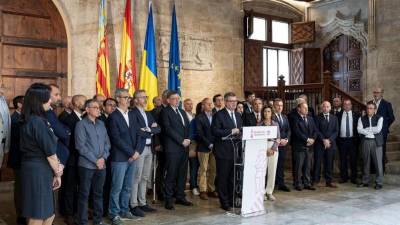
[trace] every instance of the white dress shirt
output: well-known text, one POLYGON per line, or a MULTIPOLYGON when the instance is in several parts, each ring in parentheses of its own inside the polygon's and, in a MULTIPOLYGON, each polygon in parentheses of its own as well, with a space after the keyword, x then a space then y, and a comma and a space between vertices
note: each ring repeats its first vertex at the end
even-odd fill
POLYGON ((364 128, 362 123, 361 116, 358 121, 357 129, 359 134, 361 134, 365 135, 366 138, 375 138, 374 134, 379 134, 382 129, 383 122, 383 118, 381 116, 378 121, 377 126, 372 126, 371 119, 371 117, 368 117, 369 121, 369 127, 364 128))
POLYGON ((75 110, 73 112, 78 116, 79 120, 82 120, 82 113, 80 113, 75 110))
MULTIPOLYGON (((341 123, 340 136, 340 137, 345 138, 346 138, 346 123, 347 115, 346 111, 343 111, 342 117, 340 123, 341 123)), ((348 113, 349 119, 349 137, 353 137, 353 119, 352 112, 351 109, 348 113)))
POLYGON ((128 110, 125 112, 121 109, 117 107, 117 110, 119 110, 123 116, 129 128, 129 118, 128 114, 129 110, 128 110))
POLYGON ((226 109, 228 113, 230 118, 231 117, 232 119, 232 114, 233 112, 233 119, 235 127, 237 128, 237 123, 234 109, 233 111, 232 111, 226 108, 226 109))
POLYGON ((185 122, 183 117, 179 109, 175 107, 171 106, 176 113, 177 111, 180 117, 181 117, 182 123, 185 127, 185 122))
MULTIPOLYGON (((148 119, 146 113, 143 108, 141 108, 137 107, 143 118, 145 122, 147 128, 149 126, 148 119)), ((146 141, 146 145, 152 144, 151 143, 151 138, 147 138, 146 141)))

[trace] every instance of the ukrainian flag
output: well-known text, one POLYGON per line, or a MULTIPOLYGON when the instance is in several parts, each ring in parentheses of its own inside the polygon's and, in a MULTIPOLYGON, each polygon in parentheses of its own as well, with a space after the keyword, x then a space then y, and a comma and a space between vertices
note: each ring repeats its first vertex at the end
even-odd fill
POLYGON ((152 4, 150 2, 148 19, 147 24, 147 28, 143 53, 142 54, 142 60, 141 65, 140 76, 139 89, 144 89, 146 92, 148 97, 147 106, 146 110, 152 110, 154 107, 152 101, 154 97, 158 96, 158 79, 157 74, 156 53, 155 38, 153 21, 152 4))
POLYGON ((181 84, 180 63, 180 58, 179 43, 178 34, 177 23, 175 6, 175 4, 173 8, 172 21, 171 32, 170 45, 169 64, 168 85, 168 89, 171 90, 177 91, 181 97, 181 84))

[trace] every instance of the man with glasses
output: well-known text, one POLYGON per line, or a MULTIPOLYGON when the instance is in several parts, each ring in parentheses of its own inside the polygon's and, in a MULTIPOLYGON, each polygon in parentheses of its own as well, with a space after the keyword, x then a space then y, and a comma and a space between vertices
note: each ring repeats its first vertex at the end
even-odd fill
POLYGON ((376 106, 374 102, 371 101, 367 103, 367 110, 366 115, 362 116, 358 121, 357 130, 361 137, 362 154, 363 162, 363 175, 362 182, 357 186, 362 187, 368 187, 370 180, 370 166, 372 160, 376 171, 375 189, 378 190, 382 188, 383 178, 382 147, 384 143, 383 134, 383 118, 381 115, 375 114, 376 106))
POLYGON ((129 112, 129 95, 128 90, 122 89, 117 89, 115 94, 118 104, 117 108, 109 117, 107 122, 111 144, 111 184, 109 208, 109 217, 113 224, 118 225, 123 224, 122 220, 130 220, 134 218, 129 209, 129 203, 136 165, 134 164, 139 157, 139 154, 137 144, 137 127, 133 114, 129 112))
POLYGON ((102 113, 101 114, 99 118, 101 120, 105 123, 110 114, 115 111, 115 110, 117 106, 117 100, 113 98, 107 98, 103 103, 104 112, 102 113))
POLYGON ((239 135, 242 128, 242 120, 240 114, 235 111, 237 103, 237 97, 233 92, 229 92, 224 95, 225 109, 217 112, 214 116, 212 122, 211 129, 215 139, 214 143, 217 172, 217 190, 222 210, 230 211, 233 206, 234 169, 234 147, 231 140, 224 138, 232 136, 239 135))
POLYGON ((145 108, 147 104, 147 100, 148 96, 144 90, 136 90, 133 97, 135 104, 135 108, 131 111, 139 127, 138 134, 138 140, 140 148, 137 149, 140 155, 136 163, 136 170, 134 176, 134 180, 132 189, 131 193, 130 204, 134 215, 139 215, 143 217, 145 212, 152 212, 157 211, 149 206, 146 201, 147 182, 151 176, 152 166, 152 160, 153 156, 151 146, 152 148, 152 136, 161 132, 161 129, 155 121, 150 112, 146 112, 144 108, 145 108))
POLYGON ((103 186, 105 181, 106 173, 105 169, 106 165, 105 162, 109 155, 110 143, 106 128, 103 122, 97 119, 100 114, 100 108, 99 103, 92 99, 85 102, 85 105, 87 116, 79 122, 77 123, 75 133, 75 141, 76 147, 79 152, 78 168, 79 172, 79 191, 77 209, 77 224, 82 225, 86 225, 88 222, 88 202, 90 190, 92 190, 93 196, 93 225, 102 225, 103 207, 103 186))

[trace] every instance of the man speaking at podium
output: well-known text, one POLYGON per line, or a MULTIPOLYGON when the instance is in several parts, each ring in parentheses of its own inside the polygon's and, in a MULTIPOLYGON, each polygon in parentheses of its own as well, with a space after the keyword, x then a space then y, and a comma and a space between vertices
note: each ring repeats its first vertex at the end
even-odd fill
POLYGON ((214 142, 217 173, 217 187, 221 208, 229 212, 233 206, 233 197, 234 175, 234 142, 231 140, 239 137, 242 127, 242 120, 240 114, 235 111, 237 103, 237 98, 235 94, 231 92, 229 92, 224 95, 225 109, 219 111, 214 115, 212 123, 212 131, 215 138, 215 144, 214 142))

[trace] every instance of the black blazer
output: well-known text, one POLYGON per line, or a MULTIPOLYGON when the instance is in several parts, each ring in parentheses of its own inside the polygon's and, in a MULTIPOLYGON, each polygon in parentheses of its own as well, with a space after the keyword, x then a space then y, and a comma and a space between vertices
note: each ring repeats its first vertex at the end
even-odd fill
MULTIPOLYGON (((257 126, 257 122, 256 117, 254 113, 255 112, 248 112, 246 113, 247 112, 243 113, 242 117, 243 121, 243 126, 257 126)), ((261 122, 261 117, 260 119, 261 122)), ((260 115, 261 116, 261 112, 260 115)))
POLYGON ((162 105, 161 106, 153 108, 154 109, 150 112, 157 123, 161 129, 161 133, 154 135, 153 138, 152 142, 153 146, 155 146, 162 145, 163 141, 162 140, 163 135, 162 132, 163 132, 161 118, 161 112, 165 107, 166 106, 162 105))
POLYGON ((209 152, 212 150, 208 147, 212 144, 214 144, 214 137, 211 130, 211 124, 206 114, 206 113, 203 112, 201 113, 195 117, 196 122, 197 136, 197 151, 200 152, 209 152))
POLYGON ((161 118, 163 133, 163 139, 162 137, 164 151, 167 153, 179 153, 185 150, 185 148, 182 144, 185 139, 189 139, 189 127, 190 123, 186 114, 183 110, 179 109, 180 113, 184 119, 185 124, 182 124, 182 120, 180 116, 174 110, 171 106, 168 106, 162 110, 161 114, 161 118))
POLYGON ((46 118, 51 125, 52 130, 53 129, 54 133, 58 139, 57 142, 57 156, 62 164, 66 166, 70 153, 68 150, 69 142, 70 144, 70 139, 73 139, 73 136, 71 136, 71 130, 66 126, 58 120, 56 113, 51 109, 51 110, 46 111, 45 114, 46 118))
POLYGON ((74 111, 66 117, 63 121, 63 122, 71 131, 71 137, 69 143, 69 147, 70 155, 67 164, 71 166, 77 166, 79 156, 79 152, 78 151, 75 147, 75 128, 76 124, 80 121, 80 119, 76 114, 74 111))
POLYGON ((248 102, 243 102, 244 106, 244 113, 243 111, 244 114, 248 113, 252 113, 253 111, 252 106, 249 106, 248 102))
POLYGON ((389 133, 389 129, 391 125, 395 120, 394 114, 393 113, 393 109, 391 103, 385 100, 386 99, 381 99, 379 106, 377 110, 377 114, 383 117, 383 121, 382 132, 383 135, 387 135, 389 133))
POLYGON ((288 139, 290 141, 291 130, 290 129, 290 124, 287 116, 283 114, 281 114, 282 119, 283 121, 283 125, 276 116, 276 114, 273 114, 272 116, 272 120, 273 120, 279 124, 280 138, 283 139, 288 139))
POLYGON ((329 114, 329 121, 330 122, 326 121, 323 112, 316 117, 316 121, 318 136, 316 141, 317 147, 322 148, 324 148, 323 143, 323 139, 329 139, 331 142, 331 149, 337 149, 336 140, 336 139, 338 135, 338 120, 336 116, 332 114, 329 114))
POLYGON ((14 111, 14 112, 11 116, 11 134, 10 138, 11 138, 10 144, 10 148, 8 162, 7 166, 13 169, 20 169, 21 160, 20 143, 20 122, 19 122, 21 114, 16 111, 14 111))
MULTIPOLYGON (((353 130, 353 137, 357 139, 359 138, 358 132, 357 129, 358 121, 360 117, 360 113, 352 111, 352 118, 353 122, 352 126, 353 130)), ((344 110, 343 110, 339 113, 338 114, 338 137, 340 138, 341 123, 344 112, 344 110)))
POLYGON ((299 151, 307 149, 311 147, 312 146, 307 146, 307 139, 310 138, 316 140, 317 136, 317 129, 314 120, 311 116, 307 115, 307 125, 300 115, 298 117, 294 119, 293 127, 292 132, 292 142, 293 150, 295 151, 299 151))
MULTIPOLYGON (((230 135, 235 126, 226 108, 217 112, 213 117, 212 125, 211 126, 212 132, 215 138, 215 142, 214 146, 215 152, 215 157, 221 159, 234 159, 234 149, 231 140, 222 140, 223 137, 230 135)), ((237 125, 237 128, 242 129, 243 123, 241 117, 239 113, 235 112, 235 116, 237 125)))
POLYGON ((131 111, 128 112, 129 122, 129 127, 127 124, 122 113, 117 109, 109 115, 108 120, 108 132, 111 144, 111 149, 110 154, 112 162, 125 162, 137 152, 140 148, 144 149, 144 146, 138 146, 138 138, 137 131, 139 126, 137 124, 134 115, 131 111))
POLYGON ((148 138, 152 138, 153 135, 158 134, 161 132, 161 128, 157 125, 157 127, 151 127, 152 124, 155 123, 155 119, 153 117, 150 112, 145 112, 147 117, 148 124, 146 124, 144 118, 140 112, 138 108, 134 107, 131 111, 135 119, 138 126, 138 139, 139 145, 138 143, 139 148, 137 149, 141 155, 144 149, 144 146, 146 146, 146 139, 148 138), (151 131, 151 132, 142 131, 141 128, 146 128, 144 127, 149 127, 151 131))

